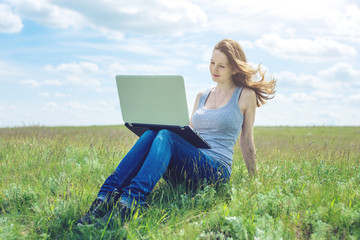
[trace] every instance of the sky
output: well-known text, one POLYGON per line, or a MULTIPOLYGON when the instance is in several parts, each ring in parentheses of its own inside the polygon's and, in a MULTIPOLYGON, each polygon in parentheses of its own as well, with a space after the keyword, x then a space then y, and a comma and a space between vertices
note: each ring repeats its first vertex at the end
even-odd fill
POLYGON ((184 76, 189 109, 190 113, 197 93, 215 85, 211 78, 208 68, 214 44, 225 38, 230 38, 239 42, 243 48, 250 64, 256 68, 260 63, 268 78, 273 77, 277 79, 276 97, 257 109, 255 126, 360 126, 360 2, 356 0, 223 0, 219 1, 207 0, 46 0, 0 0, 0 127, 37 125, 44 126, 78 126, 123 124, 115 79, 116 74, 175 74, 184 76))

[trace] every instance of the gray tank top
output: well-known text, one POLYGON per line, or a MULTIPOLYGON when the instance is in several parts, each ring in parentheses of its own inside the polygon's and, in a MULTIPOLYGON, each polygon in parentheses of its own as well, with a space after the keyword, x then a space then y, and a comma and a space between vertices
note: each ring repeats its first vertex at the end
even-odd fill
POLYGON ((225 106, 217 109, 208 109, 204 106, 205 102, 209 96, 211 89, 207 89, 200 98, 198 108, 194 113, 192 119, 192 123, 195 130, 211 145, 212 149, 199 149, 205 154, 217 161, 221 162, 227 169, 231 173, 232 160, 234 152, 233 149, 242 127, 243 121, 243 115, 239 107, 238 101, 243 87, 237 87, 234 92, 231 98, 225 106))

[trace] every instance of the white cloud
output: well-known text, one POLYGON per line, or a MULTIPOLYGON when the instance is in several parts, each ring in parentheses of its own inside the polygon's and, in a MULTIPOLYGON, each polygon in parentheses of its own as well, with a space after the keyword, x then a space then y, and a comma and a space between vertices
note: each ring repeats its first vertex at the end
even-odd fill
POLYGON ((338 63, 333 66, 319 71, 312 74, 308 74, 298 73, 287 71, 283 71, 278 74, 275 74, 275 76, 278 80, 278 87, 284 90, 288 91, 301 89, 305 89, 325 98, 327 98, 330 94, 334 96, 339 93, 342 94, 347 91, 360 91, 360 70, 355 69, 351 64, 345 63, 338 63), (319 91, 327 92, 322 94, 321 95, 319 91))
POLYGON ((50 80, 40 81, 32 79, 24 79, 26 80, 21 80, 20 83, 22 85, 26 85, 32 87, 39 87, 48 85, 49 86, 59 86, 63 84, 58 80, 50 80))
POLYGON ((43 109, 46 110, 58 110, 63 112, 67 112, 67 114, 76 113, 79 111, 96 112, 108 111, 119 110, 118 108, 115 109, 111 106, 105 101, 103 100, 98 100, 100 101, 83 103, 80 101, 76 101, 58 102, 52 101, 45 103, 43 109))
POLYGON ((117 62, 113 62, 115 63, 110 63, 109 66, 109 71, 113 76, 117 74, 121 74, 126 73, 128 72, 127 68, 124 64, 117 62))
POLYGON ((354 4, 352 0, 309 0, 295 1, 273 0, 271 1, 263 0, 241 1, 235 0, 212 1, 210 5, 208 0, 195 0, 194 2, 200 5, 204 10, 208 17, 208 27, 221 33, 227 33, 240 32, 256 36, 271 33, 292 36, 296 35, 305 37, 312 36, 314 37, 325 36, 332 38, 337 38, 346 39, 359 42, 360 32, 360 14, 359 5, 354 4))
POLYGON ((11 112, 15 112, 17 111, 17 107, 11 104, 4 102, 0 101, 0 116, 4 117, 8 117, 8 114, 11 112))
POLYGON ((129 61, 118 60, 113 62, 114 63, 109 63, 106 69, 107 72, 114 76, 118 74, 179 74, 178 70, 177 72, 178 67, 189 65, 189 61, 179 59, 175 60, 168 59, 168 60, 162 62, 162 60, 158 60, 158 63, 146 63, 146 61, 142 62, 142 61, 137 62, 129 61))
POLYGON ((162 33, 176 35, 181 35, 185 32, 191 31, 204 26, 207 20, 207 16, 199 6, 187 0, 175 0, 171 1, 163 0, 156 0, 142 1, 138 0, 128 1, 109 0, 91 1, 80 0, 76 1, 52 0, 12 0, 11 3, 18 14, 25 18, 33 20, 39 23, 52 28, 67 28, 72 27, 77 28, 90 27, 106 35, 112 39, 122 40, 125 32, 130 32, 134 33, 145 32, 152 34, 162 33))
POLYGON ((292 72, 288 71, 283 71, 278 74, 275 74, 275 78, 277 78, 279 87, 283 87, 287 89, 291 89, 306 88, 316 88, 318 83, 322 80, 317 76, 309 74, 305 74, 292 72))
POLYGON ((11 6, 9 5, 4 4, 0 4, 0 33, 17 33, 22 31, 23 25, 20 17, 12 12, 11 6))
POLYGON ((62 98, 67 96, 67 94, 61 93, 55 93, 55 97, 57 97, 62 98))
MULTIPOLYGON (((76 1, 68 0, 6 0, 14 9, 15 13, 23 18, 33 20, 40 24, 53 28, 92 28, 111 39, 123 40, 126 34, 136 33, 181 35, 188 32, 194 32, 211 31, 223 33, 230 33, 239 32, 258 36, 264 34, 274 33, 291 37, 297 35, 307 39, 310 35, 316 38, 345 39, 359 42, 360 36, 360 7, 349 0, 315 0, 291 1, 275 0, 271 1, 261 0, 246 1, 228 0, 217 1, 201 0, 150 0, 146 1, 136 0, 130 1, 120 0, 106 0, 92 1, 80 0, 76 1)), ((19 32, 19 24, 17 28, 19 32)))
POLYGON ((43 97, 50 97, 50 94, 47 92, 41 92, 37 94, 40 96, 43 97))
POLYGON ((209 64, 207 63, 203 63, 201 64, 197 64, 196 66, 197 70, 204 72, 209 72, 209 64))
POLYGON ((70 9, 60 7, 51 3, 50 1, 44 0, 7 0, 14 8, 17 14, 18 14, 23 18, 32 20, 40 24, 47 26, 51 28, 56 28, 65 29, 71 27, 77 28, 81 28, 87 25, 85 18, 77 12, 70 9))
MULTIPOLYGON (((132 38, 123 39, 120 43, 111 43, 107 44, 99 43, 81 43, 79 47, 95 50, 101 51, 120 52, 118 51, 124 52, 124 54, 128 53, 138 55, 144 57, 149 56, 156 57, 156 58, 174 55, 174 54, 179 55, 184 54, 184 47, 178 42, 171 42, 145 38, 138 37, 132 38)), ((83 59, 89 59, 94 62, 104 61, 104 60, 109 61, 116 59, 109 56, 87 56, 83 59)), ((195 47, 191 46, 186 46, 187 48, 192 49, 195 47)))
POLYGON ((341 82, 346 86, 355 86, 360 87, 360 70, 356 69, 351 65, 347 63, 337 63, 337 64, 327 69, 320 71, 318 75, 323 79, 326 79, 327 81, 336 82, 341 82))
POLYGON ((108 39, 113 40, 120 41, 124 40, 125 34, 121 32, 112 30, 113 29, 109 29, 99 26, 97 27, 95 27, 98 31, 106 36, 107 36, 108 39))
POLYGON ((158 56, 162 54, 159 50, 159 45, 152 43, 148 40, 145 41, 140 39, 129 39, 126 41, 122 41, 122 43, 115 46, 111 46, 111 48, 137 54, 145 55, 158 56))
POLYGON ((4 104, 4 103, 0 101, 0 110, 3 111, 6 109, 6 104, 4 104))
POLYGON ((38 87, 42 85, 40 82, 33 79, 26 79, 28 80, 24 80, 20 81, 20 84, 23 85, 27 85, 31 87, 38 87))
POLYGON ((87 86, 94 87, 101 86, 100 80, 92 77, 84 76, 67 75, 66 78, 68 83, 73 84, 71 85, 87 86))
POLYGON ((357 94, 349 96, 348 101, 349 99, 351 105, 352 104, 359 106, 360 104, 360 93, 358 94, 357 94))
POLYGON ((268 35, 263 35, 260 39, 256 40, 256 46, 266 51, 275 56, 286 59, 291 59, 299 61, 304 61, 313 62, 334 60, 338 60, 356 57, 357 53, 353 47, 337 42, 333 40, 319 39, 314 39, 314 40, 298 38, 290 39, 285 39, 280 36, 276 34, 266 34, 268 35))
POLYGON ((343 99, 342 94, 344 93, 340 92, 337 94, 331 91, 327 91, 326 89, 318 89, 316 90, 311 92, 310 94, 315 97, 316 97, 317 100, 322 103, 327 103, 337 101, 337 102, 342 100, 343 99))
POLYGON ((45 85, 56 86, 61 86, 62 84, 63 83, 59 80, 46 80, 42 83, 45 85))
POLYGON ((335 125, 342 126, 348 126, 350 125, 355 126, 360 124, 358 111, 354 111, 354 105, 344 101, 343 96, 330 102, 325 102, 321 100, 321 98, 313 93, 301 92, 297 92, 290 96, 279 93, 276 94, 275 98, 260 108, 257 109, 257 114, 256 125, 280 125, 301 126, 324 125, 331 126, 335 125))
POLYGON ((50 71, 56 71, 62 73, 77 74, 90 73, 97 73, 99 72, 99 68, 97 65, 97 64, 89 62, 80 62, 78 63, 75 62, 71 63, 64 63, 57 65, 59 66, 54 67, 50 65, 46 65, 44 68, 45 70, 50 71))
POLYGON ((290 95, 289 100, 295 103, 299 103, 304 104, 306 102, 312 102, 317 100, 318 99, 314 96, 310 94, 303 92, 297 92, 290 95))
POLYGON ((259 111, 257 123, 261 125, 335 125, 359 125, 359 115, 357 110, 360 103, 360 87, 359 83, 360 75, 360 71, 353 65, 346 63, 337 63, 337 64, 311 74, 298 73, 287 71, 283 71, 276 75, 278 78, 278 90, 274 99, 269 101, 264 108, 259 111), (279 115, 273 116, 275 112, 281 113, 279 118, 279 115))
MULTIPOLYGON (((61 93, 56 93, 53 95, 57 98, 62 98, 67 97, 67 94, 61 93)), ((38 95, 42 97, 49 97, 51 96, 50 93, 46 92, 39 92, 38 95)))
MULTIPOLYGON (((58 77, 63 79, 62 81, 66 82, 73 85, 90 86, 101 86, 100 80, 96 76, 100 76, 102 73, 97 64, 89 62, 80 62, 78 63, 74 62, 72 63, 62 63, 57 66, 53 66, 49 64, 44 67, 45 70, 54 74, 58 74, 58 77)), ((48 83, 55 85, 61 84, 61 81, 56 80, 48 83)))
POLYGON ((49 102, 44 105, 44 109, 47 109, 54 110, 59 108, 59 105, 53 101, 52 101, 50 102, 49 102))
POLYGON ((246 52, 247 49, 253 49, 254 47, 254 46, 253 42, 246 40, 240 40, 238 41, 241 46, 244 50, 246 52))
POLYGON ((5 59, 0 59, 0 82, 6 82, 17 81, 22 78, 28 78, 30 74, 23 74, 23 72, 27 72, 28 73, 28 69, 27 69, 20 64, 8 61, 5 61, 5 59))
POLYGON ((63 105, 67 108, 73 110, 86 110, 90 108, 87 105, 79 103, 80 102, 67 102, 63 105))
POLYGON ((358 5, 352 4, 345 4, 330 17, 327 20, 327 26, 329 30, 334 36, 338 36, 340 38, 346 38, 353 41, 359 42, 360 28, 360 10, 358 5))

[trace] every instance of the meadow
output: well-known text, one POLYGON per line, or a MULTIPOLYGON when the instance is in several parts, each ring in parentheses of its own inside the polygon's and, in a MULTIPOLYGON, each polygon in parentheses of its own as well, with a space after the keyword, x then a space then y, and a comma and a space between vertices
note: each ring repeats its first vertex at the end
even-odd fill
POLYGON ((27 127, 0 128, 0 239, 259 239, 360 239, 360 127, 255 127, 254 135, 257 152, 258 176, 249 178, 239 146, 235 147, 233 170, 230 182, 220 186, 215 186, 204 183, 196 189, 181 185, 173 187, 161 179, 147 199, 148 207, 139 209, 130 221, 124 224, 117 222, 112 226, 96 227, 90 226, 78 227, 75 222, 85 213, 96 196, 100 186, 137 139, 132 133, 123 126, 69 127, 52 127, 31 126, 27 127))

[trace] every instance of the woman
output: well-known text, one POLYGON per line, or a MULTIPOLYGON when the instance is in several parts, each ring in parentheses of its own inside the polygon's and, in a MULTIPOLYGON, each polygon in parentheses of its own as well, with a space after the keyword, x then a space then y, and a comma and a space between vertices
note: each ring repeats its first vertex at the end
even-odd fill
POLYGON ((184 181, 196 183, 204 179, 213 183, 226 181, 230 178, 234 145, 240 133, 240 145, 245 163, 250 175, 256 175, 255 148, 253 138, 253 127, 255 119, 255 109, 263 104, 275 94, 275 80, 265 81, 264 75, 259 66, 256 70, 246 63, 246 57, 240 45, 234 40, 224 39, 215 46, 210 63, 210 72, 216 87, 197 94, 190 125, 213 147, 209 149, 198 149, 177 135, 167 130, 156 131, 148 131, 143 134, 119 164, 113 173, 106 179, 90 209, 78 222, 78 224, 92 224, 96 218, 101 218, 106 223, 110 217, 119 216, 123 221, 131 216, 131 208, 144 204, 146 197, 152 190, 161 177, 170 182, 184 181), (260 81, 254 81, 256 73, 261 76, 260 81))

